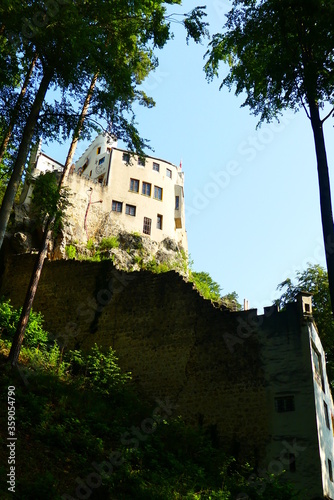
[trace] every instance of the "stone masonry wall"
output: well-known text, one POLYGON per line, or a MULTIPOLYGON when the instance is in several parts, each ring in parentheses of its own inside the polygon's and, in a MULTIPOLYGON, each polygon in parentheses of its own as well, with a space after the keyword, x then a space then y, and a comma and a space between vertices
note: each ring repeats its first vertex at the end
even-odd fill
MULTIPOLYGON (((33 308, 42 312, 45 318, 45 327, 59 338, 61 343, 86 349, 96 343, 101 346, 111 346, 116 350, 121 367, 132 372, 133 378, 149 398, 169 398, 175 407, 174 416, 181 415, 189 422, 210 429, 213 437, 217 439, 237 456, 243 457, 261 454, 267 442, 269 425, 263 374, 256 335, 247 338, 247 342, 239 342, 236 350, 226 339, 226 335, 235 336, 240 320, 247 313, 233 313, 215 308, 210 302, 203 299, 192 286, 174 272, 156 275, 143 271, 130 273, 118 272, 109 261, 97 262, 62 261, 46 262, 33 308)), ((0 294, 11 298, 13 305, 18 306, 22 304, 29 279, 34 256, 23 255, 12 257, 5 262, 0 294)))

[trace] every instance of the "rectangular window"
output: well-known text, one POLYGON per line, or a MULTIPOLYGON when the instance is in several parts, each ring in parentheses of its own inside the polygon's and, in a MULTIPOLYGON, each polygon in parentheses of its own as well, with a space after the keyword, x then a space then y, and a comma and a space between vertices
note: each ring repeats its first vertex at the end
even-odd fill
POLYGON ((100 165, 104 163, 105 161, 105 157, 104 157, 100 159, 98 163, 100 165))
POLYGON ((101 147, 98 147, 97 150, 97 154, 98 156, 101 152, 101 147))
POLYGON ((143 229, 143 233, 146 234, 150 235, 151 233, 151 224, 152 220, 149 218, 144 217, 143 229))
POLYGON ((122 211, 122 202, 116 201, 113 200, 112 203, 112 211, 119 212, 121 213, 122 211))
POLYGON ((142 158, 138 157, 138 166, 146 167, 145 166, 145 158, 142 158))
POLYGON ((163 192, 162 188, 158 187, 159 186, 154 186, 154 197, 155 199, 162 200, 162 190, 163 192))
POLYGON ((172 171, 171 170, 167 168, 166 171, 166 176, 170 178, 172 178, 172 171))
POLYGON ((323 392, 325 392, 324 378, 323 375, 322 362, 320 353, 312 342, 312 346, 313 362, 315 370, 315 376, 316 380, 318 383, 322 388, 323 392))
POLYGON ((328 468, 330 481, 333 482, 333 477, 332 462, 329 458, 328 461, 328 468))
POLYGON ((275 397, 275 410, 279 413, 294 411, 295 410, 294 397, 295 396, 282 396, 278 397, 275 397))
POLYGON ((179 196, 175 196, 175 210, 179 210, 180 206, 180 200, 179 196))
POLYGON ((325 401, 323 401, 324 407, 324 412, 326 424, 327 428, 330 429, 330 423, 329 418, 328 407, 325 401))
POLYGON ((138 193, 139 191, 139 180, 135 179, 132 179, 131 177, 130 182, 130 191, 138 193))
POLYGON ((157 214, 157 229, 158 229, 162 230, 162 226, 163 216, 159 214, 157 214))
POLYGON ((160 170, 160 165, 158 163, 154 162, 153 163, 153 170, 157 172, 161 171, 160 170))
POLYGON ((130 154, 128 153, 123 153, 122 156, 122 161, 126 163, 129 163, 130 161, 130 154))
POLYGON ((110 153, 111 152, 111 148, 109 147, 107 147, 107 152, 110 153))
POLYGON ((136 207, 131 205, 126 204, 126 208, 125 213, 128 215, 135 216, 136 214, 136 207))
POLYGON ((143 182, 142 185, 142 194, 147 196, 151 196, 151 184, 149 183, 143 182))

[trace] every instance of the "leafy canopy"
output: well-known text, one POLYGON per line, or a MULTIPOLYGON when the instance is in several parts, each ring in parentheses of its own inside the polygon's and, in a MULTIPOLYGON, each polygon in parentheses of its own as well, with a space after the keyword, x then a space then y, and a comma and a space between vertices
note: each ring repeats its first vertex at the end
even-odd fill
POLYGON ((290 108, 296 110, 315 100, 320 106, 325 102, 334 103, 334 4, 332 0, 235 0, 232 8, 228 14, 224 33, 214 35, 209 47, 205 69, 208 80, 218 75, 218 70, 221 62, 229 64, 229 74, 223 79, 222 86, 226 85, 230 90, 234 84, 236 96, 244 92, 247 96, 242 106, 249 106, 253 113, 260 116, 260 121, 269 121, 280 114, 283 109, 290 108))

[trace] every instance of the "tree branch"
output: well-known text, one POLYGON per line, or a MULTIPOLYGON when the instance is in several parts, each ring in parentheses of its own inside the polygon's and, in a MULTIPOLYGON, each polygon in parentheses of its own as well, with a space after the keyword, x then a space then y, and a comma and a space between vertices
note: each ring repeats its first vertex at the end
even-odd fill
POLYGON ((321 120, 321 124, 323 124, 334 112, 334 106, 329 113, 321 120))

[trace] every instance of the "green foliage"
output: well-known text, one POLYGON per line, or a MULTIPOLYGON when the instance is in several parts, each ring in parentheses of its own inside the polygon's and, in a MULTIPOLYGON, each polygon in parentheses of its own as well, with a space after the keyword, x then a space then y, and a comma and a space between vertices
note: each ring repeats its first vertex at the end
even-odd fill
MULTIPOLYGON (((91 348, 90 352, 85 359, 85 367, 87 376, 90 380, 91 385, 103 394, 107 395, 115 389, 124 386, 127 381, 131 379, 130 373, 123 374, 118 364, 118 360, 114 351, 113 351, 111 347, 104 353, 96 344, 91 348)), ((76 358, 76 363, 78 363, 78 358, 76 358)))
POLYGON ((66 209, 69 205, 68 197, 68 193, 66 189, 59 190, 59 183, 54 173, 50 172, 42 173, 36 178, 33 191, 32 198, 35 213, 40 223, 44 223, 47 218, 53 219, 52 229, 56 234, 59 229, 64 219, 66 209))
POLYGON ((310 3, 302 0, 263 0, 256 2, 245 0, 236 0, 227 16, 224 33, 213 35, 205 68, 209 79, 217 76, 220 62, 229 63, 229 73, 221 83, 230 89, 235 85, 237 95, 245 92, 246 97, 243 106, 249 106, 251 110, 263 120, 268 121, 281 114, 282 110, 287 108, 298 109, 312 101, 322 103, 327 101, 332 103, 334 98, 334 58, 332 50, 334 39, 334 6, 331 0, 315 0, 310 3))
MULTIPOLYGON (((75 478, 80 477, 84 480, 93 472, 92 463, 104 464, 110 452, 117 452, 122 460, 113 469, 112 474, 104 475, 103 482, 96 492, 101 498, 148 499, 231 500, 244 493, 249 500, 288 500, 297 499, 289 485, 284 484, 280 478, 261 473, 261 477, 248 465, 242 467, 231 457, 226 456, 223 450, 212 445, 210 438, 206 433, 187 426, 180 417, 175 416, 156 418, 150 433, 143 433, 143 425, 152 421, 153 408, 128 389, 120 391, 126 384, 128 377, 120 383, 121 374, 114 353, 110 350, 103 353, 96 345, 86 354, 76 349, 66 354, 67 369, 66 373, 56 370, 63 362, 61 353, 55 345, 38 351, 34 348, 25 348, 21 355, 27 366, 20 363, 20 373, 2 369, 0 376, 0 392, 5 395, 9 385, 15 385, 17 419, 20 423, 17 429, 17 453, 24 466, 17 478, 17 498, 59 498, 64 492, 74 497, 77 484, 75 478), (21 375, 24 367, 29 386, 22 389, 21 375), (138 429, 143 439, 136 439, 138 429), (48 366, 49 362, 54 366, 51 370, 48 366)), ((0 429, 5 436, 7 428, 7 420, 4 413, 0 418, 0 429)), ((0 338, 0 361, 3 356, 3 342, 0 338)))
POLYGON ((72 245, 69 245, 65 247, 65 251, 68 258, 71 259, 75 259, 76 255, 76 247, 72 245))
POLYGON ((308 268, 303 271, 297 271, 295 277, 296 281, 294 284, 290 277, 278 285, 277 289, 284 292, 275 302, 280 308, 284 308, 287 303, 295 301, 299 292, 306 291, 312 293, 312 302, 313 316, 318 329, 323 346, 326 352, 329 371, 329 375, 334 379, 334 321, 331 306, 328 278, 326 270, 319 265, 314 265, 308 264, 308 268))
POLYGON ((100 251, 104 251, 119 247, 119 241, 118 236, 111 236, 113 237, 108 237, 102 238, 99 244, 99 249, 100 251))
POLYGON ((221 288, 219 284, 212 279, 208 272, 191 272, 191 279, 195 285, 198 290, 204 298, 213 300, 218 301, 220 297, 221 288))
POLYGON ((221 303, 226 307, 231 310, 236 311, 238 311, 242 310, 242 306, 238 301, 238 295, 235 291, 230 293, 229 293, 221 297, 221 303))
MULTIPOLYGON (((43 319, 41 314, 31 311, 23 343, 24 346, 29 347, 45 346, 48 341, 48 334, 43 328, 43 319)), ((0 320, 1 336, 6 339, 12 339, 15 333, 17 324, 19 320, 22 308, 16 309, 10 304, 10 300, 5 301, 3 298, 0 302, 0 320)))
POLYGON ((94 239, 90 238, 87 242, 86 247, 88 250, 93 251, 95 248, 95 243, 94 239))

